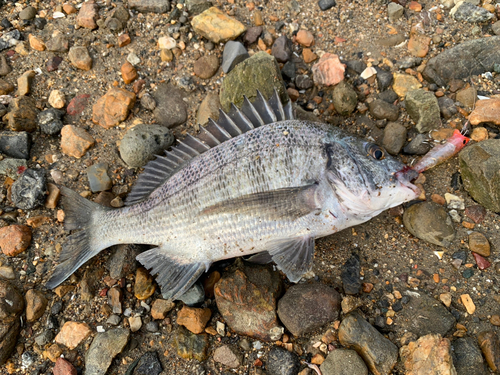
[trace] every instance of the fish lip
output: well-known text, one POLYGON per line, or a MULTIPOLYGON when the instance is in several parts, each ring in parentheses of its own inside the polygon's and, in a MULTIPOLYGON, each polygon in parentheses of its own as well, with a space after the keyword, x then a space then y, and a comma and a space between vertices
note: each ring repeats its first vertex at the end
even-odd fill
POLYGON ((404 168, 394 174, 399 183, 404 186, 408 188, 414 192, 416 196, 419 196, 421 192, 419 188, 411 182, 416 181, 417 177, 418 179, 419 173, 410 167, 408 166, 404 166, 404 168))

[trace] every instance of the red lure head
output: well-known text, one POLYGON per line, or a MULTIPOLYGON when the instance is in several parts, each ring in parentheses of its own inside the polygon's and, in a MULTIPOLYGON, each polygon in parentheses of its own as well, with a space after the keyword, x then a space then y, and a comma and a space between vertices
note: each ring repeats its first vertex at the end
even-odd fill
POLYGON ((451 137, 447 139, 447 142, 451 143, 456 147, 456 151, 458 151, 465 147, 470 140, 471 139, 461 134, 462 133, 458 130, 456 128, 451 137))

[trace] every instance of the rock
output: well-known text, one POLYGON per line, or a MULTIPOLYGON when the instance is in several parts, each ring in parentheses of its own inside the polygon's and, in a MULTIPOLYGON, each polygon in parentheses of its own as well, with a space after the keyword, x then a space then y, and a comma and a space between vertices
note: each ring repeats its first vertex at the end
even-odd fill
POLYGON ((214 352, 213 357, 214 361, 222 364, 230 368, 238 368, 242 363, 242 356, 237 351, 237 350, 227 345, 217 348, 214 352))
POLYGON ((387 152, 393 155, 398 155, 400 152, 406 140, 407 132, 406 128, 402 125, 394 122, 390 122, 384 129, 384 135, 382 143, 387 152))
POLYGON ((56 361, 53 370, 53 375, 77 375, 77 371, 75 367, 68 361, 63 358, 59 357, 56 361))
POLYGON ((211 7, 193 18, 191 22, 194 31, 214 43, 223 43, 235 39, 246 30, 245 26, 240 22, 215 7, 211 7))
POLYGON ((439 334, 443 336, 447 334, 455 325, 455 319, 451 313, 439 302, 423 293, 418 293, 419 296, 412 294, 408 303, 403 305, 403 309, 400 313, 400 327, 419 336, 424 336, 428 334, 439 334))
POLYGON ((469 116, 469 120, 472 125, 477 125, 483 123, 493 123, 500 126, 500 98, 493 98, 488 100, 480 100, 475 102, 476 107, 469 116))
POLYGON ((153 159, 155 155, 158 155, 168 148, 173 145, 174 141, 173 133, 168 128, 157 125, 153 125, 139 124, 128 130, 121 141, 119 148, 121 158, 131 167, 143 167, 148 161, 153 159))
POLYGON ((399 20, 403 15, 404 11, 404 7, 397 3, 389 3, 388 8, 387 6, 388 16, 390 22, 395 22, 399 20))
POLYGON ((245 44, 251 44, 255 43, 261 34, 262 34, 263 28, 262 26, 256 26, 248 28, 243 38, 245 44))
POLYGON ((374 118, 379 119, 386 119, 390 121, 396 121, 399 117, 399 108, 396 106, 379 99, 375 99, 369 103, 369 107, 370 113, 374 118))
POLYGON ((159 326, 158 322, 154 321, 151 321, 146 324, 146 330, 149 332, 154 333, 159 331, 159 326))
POLYGON ((245 60, 239 64, 227 75, 222 84, 220 92, 220 100, 222 108, 227 112, 230 108, 231 102, 240 108, 243 103, 243 97, 245 94, 251 102, 255 100, 257 89, 261 92, 266 99, 270 98, 276 89, 282 102, 287 104, 288 100, 280 70, 275 58, 269 55, 265 52, 258 52, 248 59, 245 60))
POLYGON ((8 256, 16 256, 23 252, 27 249, 31 242, 31 231, 29 227, 22 225, 12 225, 0 228, 0 246, 4 254, 8 256))
POLYGON ((56 343, 66 346, 68 349, 72 350, 76 348, 80 343, 88 338, 92 332, 88 325, 86 323, 82 323, 71 321, 67 321, 63 326, 60 331, 57 335, 55 339, 56 343))
POLYGON ((47 306, 48 302, 44 295, 41 291, 31 289, 26 292, 26 318, 28 322, 33 322, 38 320, 44 313, 47 306))
POLYGON ((211 2, 204 0, 186 0, 185 3, 189 13, 194 16, 195 16, 201 13, 211 7, 211 2))
POLYGON ((31 92, 31 88, 33 80, 36 74, 36 72, 32 70, 29 70, 19 77, 17 81, 18 83, 18 93, 20 96, 27 95, 31 92))
POLYGON ((158 47, 160 50, 165 49, 170 50, 176 47, 176 41, 174 38, 170 37, 160 37, 158 40, 158 47))
POLYGON ((125 33, 118 36, 117 42, 119 47, 121 48, 126 46, 130 44, 131 43, 131 39, 129 35, 125 33))
POLYGON ((63 4, 63 8, 62 6, 64 12, 69 15, 70 14, 74 14, 78 12, 78 11, 73 5, 67 3, 63 4))
POLYGON ((138 78, 137 70, 136 70, 134 66, 127 61, 123 64, 121 68, 121 72, 122 78, 125 84, 129 84, 138 78))
POLYGON ((6 155, 14 158, 23 159, 28 159, 30 155, 31 142, 31 138, 28 133, 23 131, 19 132, 13 131, 0 131, 0 152, 6 155))
POLYGON ((314 43, 314 38, 313 34, 310 31, 302 29, 298 31, 296 35, 296 39, 295 39, 297 43, 305 47, 309 47, 313 45, 314 43))
POLYGON ((469 294, 462 294, 460 297, 461 302, 462 302, 466 309, 469 314, 473 314, 475 312, 476 308, 476 307, 472 299, 469 294))
POLYGON ((425 134, 418 134, 404 147, 403 152, 407 154, 414 155, 424 155, 429 151, 431 146, 430 145, 427 141, 428 141, 428 136, 425 134))
POLYGON ((324 362, 321 364, 320 369, 323 375, 368 375, 368 369, 363 361, 356 351, 345 349, 336 349, 328 354, 324 362))
POLYGON ((132 316, 134 317, 129 317, 128 320, 131 332, 136 332, 140 330, 142 326, 142 320, 140 316, 132 316))
POLYGON ((432 39, 426 35, 421 33, 421 29, 417 26, 413 26, 410 33, 410 38, 408 42, 408 49, 411 54, 416 57, 420 57, 421 58, 427 56, 429 49, 429 45, 432 39))
POLYGON ((15 131, 22 131, 33 132, 36 128, 36 118, 39 111, 36 107, 36 104, 34 99, 30 97, 24 96, 13 99, 9 105, 9 112, 4 117, 7 121, 7 126, 10 130, 15 131))
POLYGON ((215 297, 218 309, 228 325, 237 333, 267 341, 276 340, 280 337, 283 330, 279 325, 276 314, 276 299, 279 295, 281 290, 281 281, 277 272, 273 271, 269 266, 264 267, 246 264, 230 274, 223 275, 219 282, 214 286, 215 297))
POLYGON ((481 223, 484 219, 486 215, 486 211, 485 208, 479 205, 474 205, 466 208, 464 214, 465 212, 465 215, 476 223, 481 223))
POLYGON ((303 59, 305 63, 310 63, 316 60, 317 60, 318 56, 314 53, 308 48, 304 48, 302 52, 303 59))
POLYGON ((447 193, 445 193, 445 199, 447 204, 447 208, 449 209, 464 210, 465 206, 464 199, 460 197, 453 194, 447 193))
POLYGON ((38 51, 44 51, 46 48, 45 44, 42 39, 35 36, 31 34, 30 33, 28 37, 29 43, 31 48, 38 51))
POLYGON ((9 266, 0 266, 0 278, 7 280, 15 280, 16 276, 16 275, 13 268, 9 266))
POLYGON ((487 363, 492 371, 496 372, 500 371, 500 340, 497 334, 493 331, 483 331, 477 337, 479 345, 485 358, 487 363))
MULTIPOLYGON (((250 57, 246 49, 242 43, 233 41, 228 41, 224 48, 222 61, 222 69, 225 74, 229 73, 236 65, 250 57)), ((248 31, 245 36, 247 39, 248 31)), ((259 29, 262 30, 262 27, 259 29)))
POLYGON ((470 136, 471 139, 476 142, 480 142, 484 140, 488 139, 489 134, 487 129, 483 127, 474 127, 470 136))
POLYGON ((137 255, 141 252, 141 248, 137 245, 131 244, 123 244, 112 247, 113 251, 107 262, 107 267, 109 271, 109 276, 114 279, 118 280, 130 274, 134 274, 137 269, 135 259, 137 255))
POLYGON ((357 313, 353 312, 346 316, 340 325, 338 333, 340 343, 346 347, 354 349, 364 360, 368 367, 375 375, 390 374, 397 361, 398 355, 398 350, 396 346, 387 339, 357 313))
POLYGON ((108 129, 117 125, 126 119, 130 111, 135 104, 136 97, 135 94, 124 89, 115 87, 111 87, 106 94, 99 99, 93 106, 93 116, 92 121, 107 129, 108 129))
POLYGON ((122 312, 122 304, 121 302, 122 298, 122 294, 121 289, 117 287, 115 287, 109 289, 107 294, 108 296, 108 302, 111 307, 114 314, 121 314, 122 312))
POLYGON ((313 87, 314 86, 314 82, 313 81, 309 76, 300 74, 301 75, 297 75, 295 80, 296 88, 302 90, 306 90, 313 87))
POLYGON ((162 62, 170 62, 172 61, 174 56, 171 50, 163 49, 161 50, 160 51, 160 57, 162 62))
POLYGON ((61 131, 61 144, 62 152, 68 156, 72 156, 76 158, 81 158, 94 143, 94 139, 84 130, 75 126, 71 125, 65 125, 61 131))
POLYGON ((342 81, 334 87, 332 94, 332 101, 336 111, 340 114, 346 116, 350 115, 356 108, 358 98, 356 93, 352 87, 344 81, 342 81))
POLYGON ((481 352, 474 338, 470 337, 462 337, 464 338, 459 338, 452 343, 452 350, 453 362, 457 375, 487 375, 487 372, 481 352))
POLYGON ((67 114, 73 116, 75 116, 81 114, 85 108, 87 104, 90 97, 90 95, 88 94, 80 94, 76 96, 70 101, 70 102, 67 107, 67 114))
POLYGON ((465 148, 460 152, 459 156, 461 175, 463 180, 464 188, 468 191, 472 198, 486 208, 494 212, 500 212, 500 185, 496 182, 500 175, 500 140, 496 139, 491 139, 475 144, 465 148))
POLYGON ((292 55, 292 41, 284 35, 282 35, 275 40, 272 46, 271 52, 272 56, 274 56, 278 62, 285 63, 291 59, 292 55))
POLYGON ((354 254, 343 264, 341 276, 344 293, 348 295, 354 295, 358 294, 361 290, 361 285, 362 287, 360 276, 361 268, 359 256, 356 254, 354 254))
POLYGON ((129 8, 137 11, 142 13, 146 13, 150 12, 155 13, 165 13, 169 11, 171 7, 169 0, 129 0, 128 4, 129 8))
POLYGON ((159 375, 163 370, 161 363, 156 352, 152 351, 144 353, 140 359, 132 375, 159 375))
POLYGON ((401 348, 401 354, 407 374, 418 375, 426 375, 430 374, 441 375, 456 374, 450 351, 450 342, 447 338, 443 338, 439 335, 435 334, 429 334, 409 343, 408 345, 401 348))
POLYGON ((300 367, 299 357, 295 353, 287 351, 288 350, 275 346, 273 346, 269 352, 268 356, 267 369, 267 373, 270 375, 296 375, 300 367))
POLYGON ((59 90, 52 90, 50 94, 48 99, 48 103, 54 108, 59 109, 64 108, 66 102, 64 93, 59 90))
POLYGON ((322 11, 325 11, 335 6, 336 5, 336 1, 334 0, 319 0, 318 5, 322 11))
POLYGON ((471 23, 477 23, 486 22, 490 20, 494 17, 492 13, 481 7, 479 7, 468 2, 465 1, 457 3, 453 9, 451 9, 450 14, 455 20, 459 21, 463 21, 471 23))
POLYGON ((141 98, 140 100, 141 106, 145 108, 146 109, 153 111, 156 107, 156 102, 152 96, 148 94, 144 94, 141 98))
POLYGON ((35 338, 35 342, 41 347, 43 347, 52 341, 55 337, 55 335, 53 331, 49 329, 45 329, 41 334, 36 337, 35 338))
POLYGON ((207 351, 209 343, 207 334, 204 333, 197 335, 190 332, 186 329, 184 327, 180 326, 175 334, 173 341, 173 344, 177 351, 177 354, 182 358, 189 360, 194 358, 199 361, 203 361, 207 359, 207 351))
POLYGON ((130 334, 129 330, 122 328, 116 328, 102 333, 98 333, 93 340, 91 345, 85 355, 85 370, 84 375, 105 375, 115 356, 122 352, 128 342, 130 334))
POLYGON ((410 75, 398 73, 394 73, 393 77, 394 77, 393 85, 392 88, 400 98, 405 98, 408 92, 418 89, 422 86, 420 82, 414 77, 410 75))
POLYGON ((160 299, 156 299, 153 303, 151 309, 151 315, 153 319, 157 319, 161 320, 165 319, 168 312, 172 310, 175 306, 175 304, 173 301, 169 300, 160 299))
POLYGON ((19 319, 7 323, 6 322, 0 323, 0 366, 4 364, 9 358, 15 348, 17 343, 17 339, 20 331, 21 325, 19 319))
POLYGON ((295 336, 300 336, 306 333, 309 333, 324 325, 337 319, 339 315, 340 303, 341 298, 338 292, 323 284, 315 283, 313 284, 298 284, 289 288, 283 297, 279 300, 277 313, 280 319, 288 330, 295 336))
POLYGON ((205 327, 211 316, 211 310, 208 308, 194 308, 185 306, 178 312, 177 319, 177 324, 184 326, 190 331, 196 334, 204 332, 205 327))
POLYGON ((477 101, 477 90, 473 87, 468 87, 458 91, 456 94, 456 100, 466 107, 470 108, 474 108, 475 105, 477 101))
POLYGON ((0 80, 0 95, 7 95, 14 91, 15 87, 14 85, 4 80, 0 80))
POLYGON ((446 119, 448 119, 452 117, 457 113, 457 109, 455 105, 455 102, 450 98, 444 96, 440 98, 438 98, 438 104, 440 108, 441 115, 446 119))
POLYGON ((137 299, 141 300, 145 300, 151 296, 152 296, 156 288, 154 282, 153 278, 145 268, 141 267, 137 269, 134 287, 134 294, 137 299))
POLYGON ((76 21, 78 26, 90 29, 94 29, 98 27, 96 21, 98 17, 99 8, 97 4, 92 0, 91 1, 87 1, 83 3, 77 16, 76 21))
POLYGON ((437 128, 441 125, 440 116, 440 111, 437 99, 433 93, 419 89, 410 91, 406 95, 405 99, 406 105, 406 109, 410 117, 416 124, 416 129, 421 133, 426 133, 433 129, 437 128))
POLYGON ((221 106, 220 103, 219 95, 213 92, 209 92, 200 105, 197 114, 196 119, 196 123, 202 125, 207 125, 209 118, 211 118, 216 121, 219 116, 219 110, 221 106))
MULTIPOLYGON (((6 281, 0 279, 0 325, 11 323, 18 321, 18 317, 22 314, 25 305, 23 296, 19 292, 10 282, 6 281)), ((5 333, 4 327, 0 329, 5 333)), ((2 356, 1 351, 0 353, 0 359, 2 356)))
POLYGON ((195 306, 202 303, 203 302, 205 298, 205 294, 203 286, 198 282, 197 282, 182 295, 177 299, 183 302, 188 306, 195 306))
POLYGON ((341 63, 339 58, 337 55, 329 53, 325 53, 316 64, 313 65, 312 70, 314 81, 316 85, 328 86, 335 85, 342 81, 344 78, 345 65, 341 63))
MULTIPOLYGON (((376 76, 379 89, 379 90, 384 92, 390 87, 393 82, 393 76, 391 72, 378 68, 376 68, 377 76, 376 76)), ((396 95, 391 89, 390 92, 396 95)))
POLYGON ((60 133, 64 125, 61 119, 64 113, 63 112, 53 108, 51 108, 40 112, 37 116, 37 122, 39 126, 43 133, 50 135, 55 135, 60 133))
POLYGON ((482 233, 476 232, 472 232, 469 236, 469 247, 472 252, 479 254, 485 257, 491 256, 490 255, 490 245, 488 240, 482 233))
POLYGON ((88 52, 87 48, 83 46, 73 46, 69 51, 68 57, 73 66, 79 69, 87 71, 92 68, 92 59, 88 52))
POLYGON ((53 362, 56 362, 58 357, 59 359, 63 353, 63 349, 57 344, 52 344, 52 345, 48 347, 44 352, 43 350, 43 357, 48 359, 53 362))
POLYGON ((5 56, 4 55, 0 55, 0 76, 4 76, 10 73, 12 70, 7 61, 5 56))
POLYGON ((208 79, 216 74, 219 67, 219 58, 215 55, 205 55, 195 61, 194 66, 194 71, 195 75, 203 79, 208 79))
POLYGON ((28 6, 22 10, 19 14, 19 18, 22 20, 31 20, 36 17, 37 12, 36 8, 35 8, 32 6, 28 6))
POLYGON ((187 118, 187 109, 186 104, 183 99, 184 94, 182 90, 168 84, 160 84, 153 95, 156 101, 157 105, 153 113, 158 123, 163 126, 171 128, 186 122, 187 118))
POLYGON ((112 186, 112 182, 110 178, 107 173, 108 167, 108 163, 97 163, 87 168, 87 176, 89 181, 89 185, 92 192, 99 192, 107 190, 110 190, 112 186))
POLYGON ((27 169, 27 163, 25 159, 21 159, 5 158, 0 161, 0 174, 8 176, 14 180, 19 177, 19 171, 27 169))
POLYGON ((446 86, 448 82, 454 79, 461 79, 480 74, 494 70, 494 64, 500 60, 500 36, 494 36, 479 39, 469 40, 445 51, 434 57, 429 60, 422 74, 427 81, 435 83, 439 86, 446 86))
POLYGON ((45 200, 46 186, 45 170, 41 169, 32 169, 30 168, 25 170, 21 176, 12 184, 11 191, 11 200, 16 207, 26 210, 32 209, 43 204, 45 200))

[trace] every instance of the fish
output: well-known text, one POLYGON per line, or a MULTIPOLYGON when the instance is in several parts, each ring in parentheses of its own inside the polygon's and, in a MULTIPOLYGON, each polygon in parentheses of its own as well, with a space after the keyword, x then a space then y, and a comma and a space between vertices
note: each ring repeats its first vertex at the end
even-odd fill
POLYGON ((467 123, 461 131, 455 129, 452 135, 443 142, 435 146, 416 163, 412 168, 419 173, 421 173, 442 163, 455 155, 467 145, 470 140, 471 139, 463 134, 468 128, 467 123))
POLYGON ((211 119, 196 137, 189 135, 169 151, 148 163, 125 201, 125 206, 118 209, 107 208, 85 199, 69 188, 61 187, 65 217, 65 229, 69 231, 80 230, 69 235, 63 245, 54 271, 45 286, 55 288, 92 257, 110 246, 121 244, 144 244, 154 247, 139 254, 136 259, 155 276, 164 297, 174 300, 183 295, 215 261, 243 256, 253 256, 254 260, 271 259, 291 282, 297 282, 312 268, 315 239, 367 221, 387 209, 417 198, 420 190, 410 182, 419 175, 413 170, 403 170, 405 165, 390 156, 380 147, 327 124, 294 119, 290 101, 283 106, 276 90, 267 101, 259 91, 252 103, 245 96, 241 110, 233 104, 227 114, 221 110, 217 123, 211 119))

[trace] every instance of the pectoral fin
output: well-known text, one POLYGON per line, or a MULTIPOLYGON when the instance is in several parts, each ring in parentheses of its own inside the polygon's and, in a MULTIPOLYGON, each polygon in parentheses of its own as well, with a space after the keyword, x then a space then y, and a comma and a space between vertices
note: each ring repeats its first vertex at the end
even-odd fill
POLYGON ((301 237, 298 238, 282 241, 276 243, 268 250, 273 260, 281 271, 283 271, 291 282, 298 282, 304 274, 312 268, 314 249, 314 237, 301 237))
POLYGON ((284 188, 271 191, 250 194, 218 203, 208 207, 201 211, 201 215, 234 214, 238 214, 262 216, 266 216, 274 220, 294 220, 320 209, 320 205, 317 201, 316 193, 318 190, 318 184, 311 184, 305 186, 289 188, 284 188))

